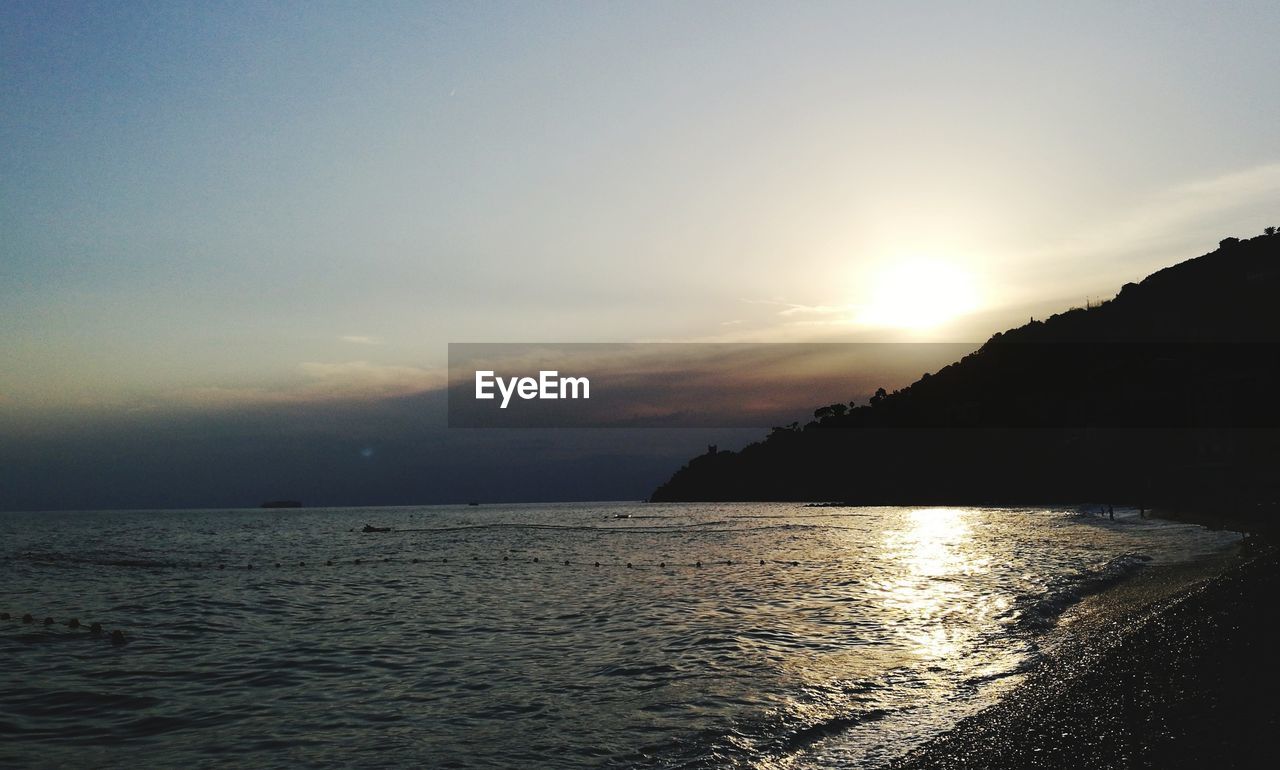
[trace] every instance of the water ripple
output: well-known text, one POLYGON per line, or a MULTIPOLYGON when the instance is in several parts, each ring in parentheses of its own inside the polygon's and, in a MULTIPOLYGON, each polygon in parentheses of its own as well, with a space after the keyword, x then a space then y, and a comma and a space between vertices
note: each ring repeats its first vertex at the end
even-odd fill
POLYGON ((7 663, 0 695, 0 764, 54 766, 318 766, 761 768, 821 768, 832 745, 843 763, 873 762, 950 723, 959 704, 979 704, 1035 660, 1037 637, 1069 603, 1140 568, 1146 557, 1170 559, 1223 546, 1232 536, 1142 520, 1124 511, 1115 525, 1062 510, 851 508, 808 509, 797 505, 599 505, 407 508, 296 511, 112 512, 0 515, 6 537, 0 549, 0 654, 7 663), (124 630, 126 644, 111 644, 110 630, 124 630), (392 531, 363 533, 366 522, 392 531))

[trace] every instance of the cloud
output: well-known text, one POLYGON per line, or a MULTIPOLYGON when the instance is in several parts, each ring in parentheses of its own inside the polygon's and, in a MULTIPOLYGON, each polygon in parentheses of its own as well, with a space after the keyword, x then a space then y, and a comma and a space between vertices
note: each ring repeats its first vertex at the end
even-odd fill
MULTIPOLYGON (((1028 264, 1053 265, 1059 273, 1069 268, 1076 275, 1082 274, 1080 260, 1104 261, 1113 265, 1124 255, 1141 255, 1147 267, 1163 266, 1171 254, 1190 248, 1213 248, 1219 238, 1229 235, 1249 236, 1257 233, 1227 232, 1222 229, 1253 215, 1253 210, 1273 209, 1280 201, 1280 163, 1267 163, 1250 168, 1177 184, 1160 191, 1111 220, 1082 230, 1069 239, 1026 256, 1028 264), (1208 242, 1198 243, 1206 230, 1211 235, 1208 242)), ((1258 229, 1272 222, 1258 222, 1258 229)))
POLYGON ((215 407, 317 403, 347 400, 371 400, 410 395, 444 388, 447 380, 445 372, 414 367, 376 364, 361 360, 342 362, 302 362, 297 369, 303 380, 278 387, 241 387, 207 386, 183 389, 170 394, 170 400, 186 406, 215 407))
POLYGON ((741 299, 744 303, 779 307, 775 314, 785 319, 781 325, 785 327, 847 327, 857 324, 858 307, 850 304, 839 305, 809 304, 792 302, 779 299, 763 300, 741 299))
POLYGON ((1164 210, 1178 216, 1231 209, 1246 203, 1256 202, 1261 196, 1280 194, 1280 163, 1272 163, 1176 186, 1166 193, 1163 204, 1164 210), (1178 204, 1170 208, 1170 202, 1178 204))
POLYGON ((382 345, 386 343, 380 338, 372 336, 350 334, 337 337, 339 341, 355 344, 368 345, 382 345))
POLYGON ((849 316, 842 316, 837 318, 806 319, 793 321, 789 322, 790 325, 799 326, 845 326, 861 323, 857 317, 849 316))
POLYGON ((850 305, 811 305, 776 299, 761 300, 744 298, 739 301, 749 304, 781 307, 782 309, 777 311, 777 315, 788 317, 800 315, 820 315, 843 314, 852 312, 855 308, 850 305))
POLYGON ((826 315, 846 313, 851 310, 850 306, 807 305, 799 304, 793 304, 777 314, 788 317, 800 315, 826 315))
POLYGON ((1243 170, 1181 184, 1171 187, 1135 209, 1125 218, 1106 229, 1107 236, 1117 240, 1132 241, 1177 230, 1205 219, 1233 212, 1251 205, 1269 202, 1273 205, 1280 194, 1280 163, 1270 163, 1243 170))
POLYGON ((355 393, 369 397, 382 397, 411 394, 444 387, 446 380, 445 372, 428 370, 415 367, 373 364, 366 361, 350 361, 338 363, 304 362, 300 366, 301 371, 314 381, 305 389, 312 395, 334 394, 334 397, 347 397, 355 393))

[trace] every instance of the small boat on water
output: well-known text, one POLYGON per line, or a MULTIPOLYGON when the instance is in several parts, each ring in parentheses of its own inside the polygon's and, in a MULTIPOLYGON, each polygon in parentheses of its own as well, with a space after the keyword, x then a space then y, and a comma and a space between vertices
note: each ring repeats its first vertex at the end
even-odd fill
POLYGON ((367 524, 363 527, 362 532, 367 533, 383 533, 392 531, 392 527, 377 527, 367 524))

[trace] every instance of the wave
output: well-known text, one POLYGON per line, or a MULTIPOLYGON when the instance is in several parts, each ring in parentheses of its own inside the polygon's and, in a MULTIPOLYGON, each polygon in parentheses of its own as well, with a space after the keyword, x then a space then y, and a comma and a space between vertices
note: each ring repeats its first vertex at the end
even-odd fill
POLYGON ((861 724, 890 717, 895 710, 876 707, 867 707, 843 714, 835 715, 798 725, 784 723, 785 717, 777 714, 755 720, 741 720, 731 726, 715 729, 704 730, 694 735, 677 737, 661 745, 648 746, 633 754, 614 758, 604 766, 611 768, 652 768, 664 770, 725 770, 729 768, 773 767, 773 762, 783 762, 861 724))
POLYGON ((1096 567, 1082 569, 1062 576, 1052 581, 1045 592, 1022 597, 1015 601, 1013 609, 1004 617, 1012 617, 1014 627, 1029 631, 1040 631, 1052 626, 1063 612, 1087 596, 1098 593, 1126 579, 1145 566, 1152 558, 1139 553, 1126 553, 1111 559, 1096 567))

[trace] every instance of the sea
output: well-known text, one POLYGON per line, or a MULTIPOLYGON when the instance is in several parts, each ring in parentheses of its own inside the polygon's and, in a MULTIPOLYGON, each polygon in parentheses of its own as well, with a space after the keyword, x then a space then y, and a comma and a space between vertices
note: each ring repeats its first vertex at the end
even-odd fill
POLYGON ((1141 516, 1138 510, 1101 508, 813 507, 800 504, 661 504, 607 503, 360 508, 0 513, 0 668, 0 767, 86 767, 739 768, 870 768, 891 760, 1001 697, 1033 667, 1060 614, 1079 600, 1147 568, 1217 555, 1236 547, 1240 535, 1141 516))

